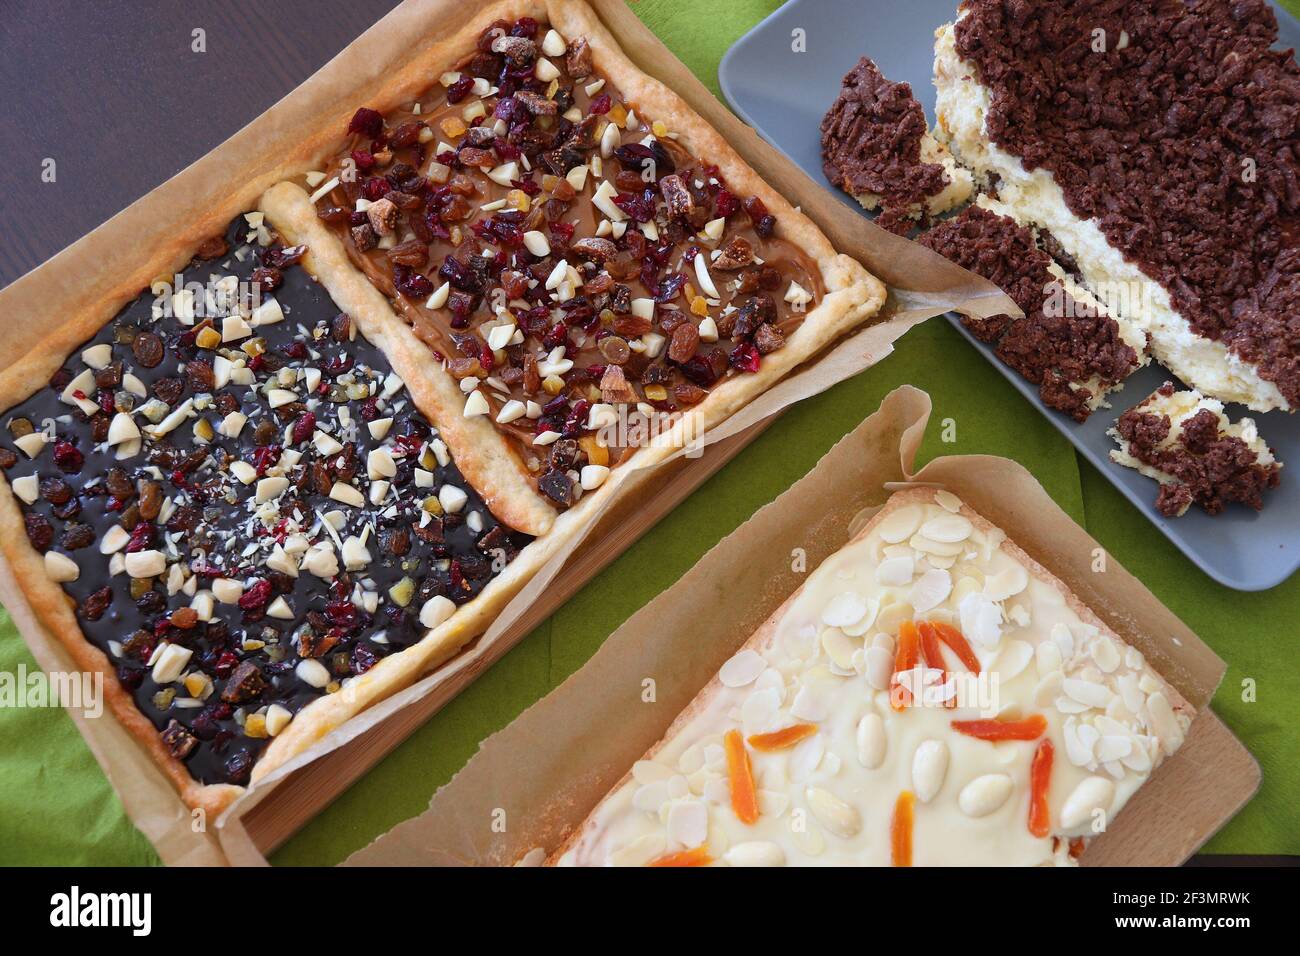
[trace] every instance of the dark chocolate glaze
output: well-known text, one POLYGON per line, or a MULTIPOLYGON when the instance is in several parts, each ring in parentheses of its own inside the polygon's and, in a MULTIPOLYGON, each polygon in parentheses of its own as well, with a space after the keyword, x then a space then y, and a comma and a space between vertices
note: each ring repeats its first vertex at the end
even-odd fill
MULTIPOLYGON (((259 388, 277 365, 321 368, 323 375, 315 412, 321 426, 337 434, 334 410, 346 404, 358 428, 345 444, 355 445, 356 483, 366 492, 366 453, 386 443, 393 451, 398 470, 384 507, 351 508, 314 489, 312 464, 324 461, 309 439, 292 444, 304 457, 287 475, 291 486, 280 500, 282 513, 291 515, 296 505, 306 532, 326 512, 340 510, 348 516, 340 540, 374 523, 367 545, 373 560, 363 570, 341 573, 329 582, 302 568, 296 578, 260 566, 266 555, 241 556, 246 544, 277 535, 250 511, 255 486, 220 479, 222 454, 254 463, 259 452, 256 424, 268 419, 276 424, 272 445, 283 445, 286 425, 301 417, 304 407, 277 418, 256 388, 231 384, 215 392, 229 410, 235 400, 249 420, 237 439, 216 435, 202 464, 182 474, 177 464, 203 445, 194 438, 192 418, 158 442, 146 439, 141 453, 122 462, 92 437, 93 424, 80 409, 59 400, 64 384, 83 369, 78 351, 52 383, 0 417, 0 464, 16 458, 3 472, 9 481, 32 474, 48 484, 34 505, 21 504, 27 522, 47 522, 53 533, 51 547, 69 554, 81 568, 79 580, 64 584, 86 639, 109 655, 122 684, 160 733, 177 721, 181 728, 163 736, 199 783, 243 783, 269 739, 246 736, 234 715, 277 703, 295 713, 325 692, 295 674, 300 658, 296 637, 304 626, 335 643, 318 658, 337 682, 364 671, 381 658, 416 643, 424 632, 418 616, 425 599, 440 593, 460 605, 474 597, 530 538, 499 525, 453 463, 438 467, 424 448, 431 428, 402 389, 378 410, 336 392, 338 375, 371 376, 381 386, 390 369, 382 353, 358 334, 328 334, 314 341, 303 330, 338 328, 339 309, 301 265, 286 265, 274 294, 287 319, 252 330, 266 341, 266 357, 256 375, 259 388), (183 630, 169 623, 169 615, 192 600, 183 590, 168 598, 164 574, 143 597, 133 600, 129 575, 109 573, 110 556, 100 554, 98 542, 139 501, 138 493, 121 502, 108 492, 109 469, 122 468, 132 481, 151 478, 150 463, 157 467, 164 496, 183 496, 172 520, 181 561, 200 571, 200 588, 217 576, 244 580, 246 597, 258 579, 270 582, 271 594, 259 608, 217 602, 211 620, 183 630), (201 668, 212 679, 213 690, 200 707, 161 707, 147 661, 161 639, 193 649, 187 672, 201 668), (9 424, 24 417, 37 427, 54 418, 58 441, 71 443, 85 459, 79 468, 63 470, 51 445, 31 461, 16 446, 9 424), (447 483, 463 490, 469 499, 459 513, 432 519, 417 533, 423 500, 447 483), (255 663, 266 685, 247 701, 227 703, 221 699, 235 668, 244 661, 255 663), (380 599, 375 615, 349 600, 362 582, 371 582, 380 599), (404 608, 390 599, 387 590, 406 576, 415 581, 415 594, 404 608), (283 594, 294 612, 292 620, 265 616, 266 604, 283 594), (371 438, 366 419, 394 417, 386 442, 371 438), (434 475, 431 487, 415 487, 414 474, 420 454, 434 475), (88 609, 105 587, 112 601, 96 620, 88 609), (93 531, 93 541, 72 551, 81 523, 93 531), (68 483, 73 497, 55 505, 63 495, 52 478, 68 483), (262 649, 244 649, 248 639, 267 641, 262 649), (482 528, 470 530, 470 513, 478 513, 482 528), (115 656, 113 642, 132 647, 115 656), (413 453, 397 457, 405 441, 413 453), (225 499, 232 485, 236 502, 225 499)), ((113 358, 143 381, 152 397, 160 379, 178 378, 185 383, 178 403, 203 391, 180 366, 213 354, 192 344, 195 327, 171 318, 151 319, 155 298, 147 289, 83 346, 113 342, 113 358), (165 342, 165 355, 155 368, 146 368, 122 340, 124 328, 155 331, 165 342)), ((248 279, 263 264, 264 250, 243 244, 248 228, 242 216, 226 230, 230 254, 191 263, 183 280, 205 282, 214 274, 248 279)), ((164 548, 165 525, 156 527, 150 548, 164 548)), ((204 416, 217 426, 224 414, 213 408, 204 416)), ((190 696, 182 684, 171 683, 178 699, 190 696)))

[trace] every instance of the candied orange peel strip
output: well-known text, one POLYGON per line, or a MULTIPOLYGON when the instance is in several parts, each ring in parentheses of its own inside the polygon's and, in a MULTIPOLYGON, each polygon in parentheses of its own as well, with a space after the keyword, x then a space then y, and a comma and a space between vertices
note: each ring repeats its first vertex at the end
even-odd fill
POLYGON ((798 723, 772 732, 752 735, 747 738, 748 744, 756 750, 766 752, 779 751, 790 747, 815 734, 817 730, 817 725, 810 723, 798 723))
POLYGON ((646 866, 659 868, 672 867, 700 867, 708 865, 714 861, 708 851, 707 845, 701 845, 692 848, 663 855, 649 862, 646 866))
MULTIPOLYGON (((924 621, 916 623, 920 638, 920 645, 926 666, 939 672, 938 684, 943 685, 947 679, 944 660, 941 651, 937 632, 932 622, 924 621)), ((956 700, 955 696, 945 701, 944 706, 950 708, 956 707, 956 700)))
POLYGON ((980 674, 980 663, 966 639, 957 628, 944 622, 933 621, 928 623, 934 630, 938 638, 954 652, 965 667, 975 674, 980 674))
POLYGON ((741 822, 747 824, 754 824, 760 817, 750 759, 745 747, 744 741, 739 730, 731 729, 724 737, 724 748, 727 762, 733 811, 741 822))
POLYGON ((1032 759, 1030 773, 1031 790, 1028 823, 1029 832, 1036 837, 1042 838, 1047 836, 1050 830, 1050 814, 1047 797, 1054 757, 1054 747, 1049 739, 1044 739, 1039 744, 1032 759))
POLYGON ((952 721, 951 727, 958 732, 981 740, 994 741, 1014 740, 1025 741, 1037 740, 1047 729, 1047 719, 1038 713, 1022 719, 981 719, 952 721))
POLYGON ((913 621, 903 621, 900 625, 893 675, 891 679, 890 698, 891 707, 895 710, 901 710, 911 705, 913 701, 913 695, 910 689, 902 685, 898 680, 898 675, 913 669, 918 664, 920 639, 918 629, 913 621))
POLYGON ((915 795, 910 791, 902 791, 897 798, 890 826, 891 856, 891 865, 897 867, 912 867, 912 851, 915 795))

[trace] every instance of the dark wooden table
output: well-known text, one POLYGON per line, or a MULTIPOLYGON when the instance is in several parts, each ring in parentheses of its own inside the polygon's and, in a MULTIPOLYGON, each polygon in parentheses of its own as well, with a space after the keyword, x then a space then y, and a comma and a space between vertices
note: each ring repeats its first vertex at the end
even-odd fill
POLYGON ((5 97, 0 119, 0 219, 4 224, 4 241, 0 243, 0 287, 29 271, 219 144, 295 87, 393 7, 399 0, 98 0, 5 0, 0 43, 0 89, 5 97), (53 182, 45 181, 52 160, 53 182), (286 23, 299 25, 290 35, 286 23))

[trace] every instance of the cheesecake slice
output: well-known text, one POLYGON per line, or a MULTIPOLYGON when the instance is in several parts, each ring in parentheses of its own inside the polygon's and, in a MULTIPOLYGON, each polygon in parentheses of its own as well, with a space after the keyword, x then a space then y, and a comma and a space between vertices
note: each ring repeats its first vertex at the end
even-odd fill
POLYGON ((1194 390, 1178 390, 1168 382, 1140 404, 1122 414, 1109 433, 1120 447, 1111 452, 1111 459, 1156 480, 1161 485, 1156 502, 1158 511, 1169 517, 1183 516, 1194 502, 1211 515, 1221 513, 1229 502, 1239 502, 1260 511, 1263 505, 1263 491, 1279 485, 1281 464, 1259 434, 1255 422, 1249 417, 1232 424, 1223 411, 1223 404, 1194 390))
POLYGON ((1069 865, 1185 738, 1194 710, 1152 667, 1060 582, 952 493, 930 487, 898 491, 847 545, 825 560, 737 652, 550 860, 559 865, 1069 865))
POLYGON ((964 0, 957 21, 937 31, 934 79, 937 90, 937 135, 1018 220, 1049 236, 1076 265, 1084 282, 1110 309, 1148 332, 1155 357, 1179 378, 1209 397, 1246 404, 1254 410, 1294 409, 1300 401, 1300 337, 1293 320, 1300 302, 1300 258, 1296 242, 1300 197, 1295 125, 1300 111, 1300 72, 1292 51, 1276 51, 1277 21, 1269 5, 1258 0, 1234 4, 1224 2, 1022 3, 1012 17, 1001 0, 964 0))
POLYGON ((824 173, 833 184, 851 195, 868 211, 880 210, 878 225, 904 235, 919 223, 968 201, 972 191, 971 173, 957 166, 950 152, 929 133, 921 106, 913 96, 910 84, 889 81, 869 58, 863 57, 843 79, 840 93, 821 124, 824 173))
POLYGON ((1106 403, 1106 395, 1122 386, 1125 379, 1148 361, 1145 334, 1131 322, 1111 312, 1071 277, 1064 267, 1048 255, 1034 231, 1014 220, 1005 206, 982 194, 976 204, 922 234, 918 241, 952 261, 994 282, 1012 298, 1024 313, 1023 319, 1002 315, 977 319, 963 317, 963 322, 977 338, 993 346, 1000 359, 1038 387, 1043 403, 1081 422, 1106 403))

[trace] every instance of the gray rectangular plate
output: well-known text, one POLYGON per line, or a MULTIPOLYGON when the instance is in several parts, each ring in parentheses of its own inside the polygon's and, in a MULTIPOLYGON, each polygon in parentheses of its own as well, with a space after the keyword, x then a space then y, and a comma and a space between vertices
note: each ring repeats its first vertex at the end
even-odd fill
MULTIPOLYGON (((719 83, 733 109, 765 138, 854 211, 867 215, 854 200, 828 184, 821 169, 819 121, 838 93, 842 77, 863 54, 871 58, 889 79, 909 82, 933 125, 934 91, 932 80, 934 30, 953 18, 958 0, 913 0, 903 5, 891 0, 790 0, 733 45, 719 64, 719 83), (805 45, 802 53, 792 49, 800 35, 805 45)), ((968 334, 954 314, 953 323, 1156 527, 1212 578, 1239 591, 1264 590, 1285 581, 1300 565, 1300 487, 1294 471, 1300 466, 1300 419, 1281 411, 1255 415, 1261 432, 1286 466, 1280 487, 1268 494, 1263 514, 1235 504, 1214 518, 1193 507, 1183 518, 1167 519, 1154 510, 1156 487, 1152 480, 1108 460, 1114 442, 1105 433, 1116 417, 1174 376, 1154 363, 1131 377, 1123 390, 1109 397, 1114 409, 1101 409, 1082 425, 1041 405, 1036 388, 997 360, 991 349, 968 334)), ((1278 6, 1282 45, 1300 47, 1300 23, 1278 6)), ((1250 411, 1234 404, 1226 412, 1234 420, 1250 411)))

